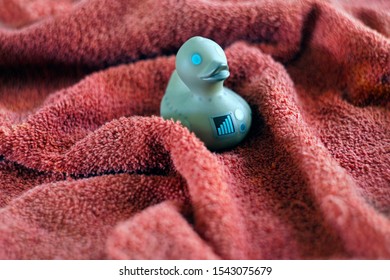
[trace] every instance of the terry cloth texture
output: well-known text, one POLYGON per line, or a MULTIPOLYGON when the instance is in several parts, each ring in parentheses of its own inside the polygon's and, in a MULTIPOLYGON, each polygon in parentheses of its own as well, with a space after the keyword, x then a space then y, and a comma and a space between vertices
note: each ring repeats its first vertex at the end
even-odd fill
POLYGON ((5 0, 0 2, 0 259, 390 259, 390 1, 288 1, 122 0, 60 1, 38 0, 5 0), (198 35, 213 39, 225 49, 231 73, 225 84, 248 100, 253 112, 253 123, 248 137, 237 148, 217 153, 209 152, 200 140, 180 124, 159 118, 159 105, 174 67, 176 50, 189 38, 198 35))

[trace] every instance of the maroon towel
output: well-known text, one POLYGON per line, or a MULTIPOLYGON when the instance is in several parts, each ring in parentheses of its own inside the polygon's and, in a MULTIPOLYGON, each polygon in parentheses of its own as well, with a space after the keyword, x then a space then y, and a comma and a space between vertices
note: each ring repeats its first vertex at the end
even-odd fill
POLYGON ((390 259, 390 1, 382 1, 264 1, 148 0, 35 1, 11 0, 0 3, 0 259, 352 259, 390 259), (175 53, 186 40, 196 35, 212 38, 225 49, 231 73, 225 84, 248 100, 254 114, 251 130, 247 138, 236 148, 218 153, 209 152, 202 142, 178 123, 163 120, 159 115, 160 102, 174 67, 175 53))

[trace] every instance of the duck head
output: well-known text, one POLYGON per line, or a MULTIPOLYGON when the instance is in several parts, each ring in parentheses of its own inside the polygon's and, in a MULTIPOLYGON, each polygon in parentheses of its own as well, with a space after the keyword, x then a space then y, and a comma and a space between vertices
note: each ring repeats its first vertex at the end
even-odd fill
POLYGON ((176 57, 176 69, 179 76, 191 91, 200 92, 212 92, 223 86, 223 82, 230 74, 227 62, 227 59, 223 50, 217 43, 209 39, 198 36, 191 38, 185 42, 179 50, 176 57))

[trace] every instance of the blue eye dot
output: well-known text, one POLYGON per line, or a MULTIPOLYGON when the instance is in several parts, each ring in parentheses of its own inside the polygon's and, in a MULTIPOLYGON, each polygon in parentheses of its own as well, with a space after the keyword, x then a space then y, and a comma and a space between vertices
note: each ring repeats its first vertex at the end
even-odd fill
POLYGON ((197 53, 196 53, 192 55, 191 59, 193 64, 195 65, 199 65, 202 61, 202 57, 197 53))

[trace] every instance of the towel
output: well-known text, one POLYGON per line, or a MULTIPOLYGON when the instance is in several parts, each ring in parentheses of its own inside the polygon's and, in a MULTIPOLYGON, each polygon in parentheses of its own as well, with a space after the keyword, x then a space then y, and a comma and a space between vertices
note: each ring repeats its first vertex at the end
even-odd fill
POLYGON ((9 0, 0 3, 0 259, 390 259, 390 2, 365 0, 353 1, 291 0, 224 1, 190 0, 93 0, 87 1, 9 0), (241 95, 253 109, 252 130, 238 147, 220 152, 212 152, 192 133, 178 122, 159 117, 160 102, 175 65, 175 54, 182 44, 193 35, 213 39, 225 49, 231 74, 224 84, 241 95))

